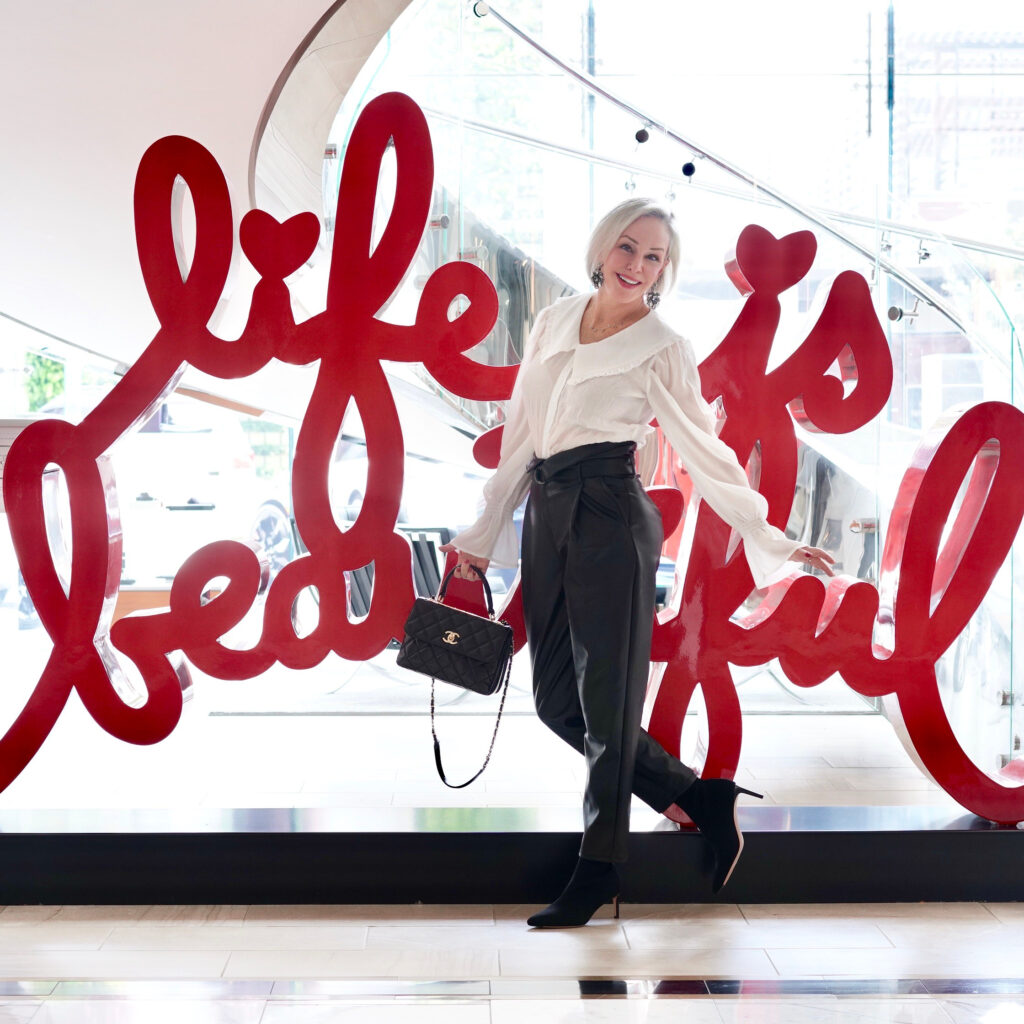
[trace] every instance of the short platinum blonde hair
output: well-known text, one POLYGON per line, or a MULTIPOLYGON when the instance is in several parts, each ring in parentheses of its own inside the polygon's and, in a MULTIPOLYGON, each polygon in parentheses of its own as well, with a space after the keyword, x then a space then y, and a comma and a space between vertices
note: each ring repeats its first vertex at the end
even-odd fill
POLYGON ((663 222, 667 228, 669 240, 662 277, 666 279, 659 290, 664 294, 670 292, 674 284, 681 251, 681 242, 671 213, 655 201, 647 198, 631 198, 617 205, 600 220, 593 230, 586 251, 586 261, 588 278, 595 272, 628 226, 640 217, 654 217, 663 222))

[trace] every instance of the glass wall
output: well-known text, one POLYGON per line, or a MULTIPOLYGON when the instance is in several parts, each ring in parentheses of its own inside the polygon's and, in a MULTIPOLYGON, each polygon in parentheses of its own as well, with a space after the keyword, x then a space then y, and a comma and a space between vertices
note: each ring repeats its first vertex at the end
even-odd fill
MULTIPOLYGON (((588 288, 582 254, 591 226, 606 209, 630 195, 655 197, 673 210, 686 241, 676 287, 661 310, 705 358, 729 330, 744 302, 723 268, 742 228, 756 222, 777 236, 810 228, 819 244, 809 276, 785 294, 771 365, 776 366, 803 341, 836 274, 851 268, 865 275, 896 369, 890 401, 875 421, 847 435, 799 432, 800 475, 788 532, 832 551, 842 573, 879 585, 881 559, 900 481, 927 432, 953 410, 991 398, 1016 404, 1022 357, 1016 325, 1024 315, 1024 198, 1020 183, 1023 33, 1009 32, 984 3, 972 9, 970 26, 953 4, 795 3, 786 6, 649 3, 641 9, 612 0, 508 0, 489 15, 460 0, 414 0, 381 43, 341 102, 325 147, 322 259, 345 221, 334 217, 341 166, 354 120, 370 98, 395 88, 411 95, 427 114, 436 158, 433 209, 415 267, 385 315, 400 318, 413 308, 428 273, 452 259, 470 260, 488 272, 499 294, 499 323, 473 356, 487 363, 516 363, 536 313, 557 297, 588 288), (574 70, 595 81, 592 90, 573 77, 574 70)), ((180 561, 206 541, 239 536, 263 548, 275 570, 303 550, 292 521, 289 476, 295 422, 178 393, 114 453, 126 542, 119 614, 162 604, 180 561)), ((474 519, 485 472, 472 460, 472 438, 502 420, 502 408, 445 394, 419 367, 388 365, 408 444, 401 526, 417 546, 420 592, 437 585, 437 543, 474 519)), ((304 674, 278 668, 244 685, 195 676, 191 717, 174 743, 204 744, 228 727, 241 745, 266 735, 270 723, 335 716, 422 716, 427 710, 422 686, 394 669, 393 649, 364 664, 334 659, 304 674)), ((977 613, 937 666, 943 702, 959 739, 980 769, 996 774, 1019 750, 1021 559, 1015 550, 977 613)), ((107 391, 120 368, 66 344, 5 323, 3 397, 9 415, 60 415, 76 421, 107 391)), ((883 701, 860 697, 837 676, 812 689, 798 688, 775 663, 732 670, 744 713, 878 720, 894 711, 883 701)), ((8 720, 16 714, 50 649, 12 562, 8 537, 0 535, 0 620, 24 687, 7 687, 8 720)), ((367 470, 361 425, 351 417, 338 440, 331 479, 331 507, 342 524, 359 515, 367 470)), ((349 802, 360 787, 318 759, 301 787, 325 802, 349 802)), ((677 534, 665 545, 659 599, 671 606, 686 552, 677 534)), ((531 716, 527 666, 518 663, 508 713, 531 716)), ((251 799, 299 805, 301 793, 269 780, 251 799)), ((317 619, 316 593, 310 590, 293 611, 299 633, 317 619)), ((177 790, 181 804, 216 801, 207 781, 177 790)), ((442 699, 446 711, 471 717, 491 712, 454 694, 442 699)), ((372 585, 372 575, 349 573, 354 613, 372 585)), ((241 646, 260 626, 259 604, 229 641, 241 646)), ((110 765, 142 765, 144 756, 109 753, 110 765)), ((380 217, 389 209, 387 163, 381 180, 380 217)), ((508 572, 491 574, 499 596, 514 582, 508 572)), ((323 266, 311 268, 306 284, 323 287, 323 266)), ((230 770, 210 751, 200 761, 230 770)), ((128 786, 125 802, 145 798, 128 786)))
MULTIPOLYGON (((988 399, 1013 402, 1021 357, 1015 325, 1024 275, 1024 250, 1015 248, 1020 193, 1012 172, 1020 38, 983 7, 967 29, 960 8, 862 3, 824 10, 817 4, 788 4, 784 13, 752 3, 729 7, 657 4, 643 11, 602 1, 499 3, 492 14, 453 0, 424 0, 406 11, 341 105, 331 138, 341 154, 353 119, 369 97, 394 88, 412 95, 427 113, 435 145, 436 193, 428 244, 434 265, 467 256, 483 265, 497 285, 503 313, 487 348, 490 361, 514 361, 532 316, 556 295, 588 288, 581 255, 590 227, 602 212, 628 195, 651 195, 673 209, 686 239, 679 283, 663 314, 693 341, 699 359, 715 348, 743 304, 722 268, 742 227, 755 221, 779 236, 809 227, 819 239, 818 255, 809 276, 786 296, 772 364, 780 363, 803 339, 835 274, 851 268, 869 279, 876 311, 889 336, 895 376, 890 402, 877 420, 847 436, 801 433, 801 476, 789 531, 832 551, 842 572, 878 584, 879 561, 899 484, 925 434, 950 411, 988 399), (580 71, 597 85, 590 90, 572 74, 580 71)), ((974 620, 937 666, 944 703, 961 741, 984 771, 997 772, 1019 747, 1011 636, 1020 570, 1011 558, 974 620)), ((887 713, 881 702, 860 698, 836 678, 813 690, 796 690, 777 666, 734 671, 746 712, 887 713)), ((336 203, 337 174, 327 176, 326 211, 336 203)), ((476 413, 487 424, 498 414, 476 413)))

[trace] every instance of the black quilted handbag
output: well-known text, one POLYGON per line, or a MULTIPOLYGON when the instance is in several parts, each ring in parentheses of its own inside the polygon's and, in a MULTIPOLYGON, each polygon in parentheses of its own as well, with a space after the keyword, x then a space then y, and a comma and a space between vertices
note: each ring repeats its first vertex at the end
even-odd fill
POLYGON ((430 712, 436 768, 443 783, 451 788, 465 788, 482 774, 490 760, 508 689, 513 651, 513 629, 506 622, 496 621, 490 588, 483 571, 473 567, 483 584, 488 612, 488 617, 444 605, 443 599, 455 570, 449 571, 440 586, 436 599, 416 598, 405 625, 405 636, 396 659, 399 666, 430 676, 432 680, 430 712), (489 695, 503 689, 490 746, 482 766, 468 781, 457 785, 448 782, 443 769, 439 742, 435 726, 435 687, 437 679, 480 694, 489 695))

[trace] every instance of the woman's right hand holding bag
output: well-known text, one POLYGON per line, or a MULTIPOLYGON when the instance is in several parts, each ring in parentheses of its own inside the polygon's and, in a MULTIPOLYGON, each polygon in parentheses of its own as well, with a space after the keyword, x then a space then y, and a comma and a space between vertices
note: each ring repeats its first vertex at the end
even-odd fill
POLYGON ((459 551, 451 542, 439 546, 440 551, 446 554, 454 552, 458 560, 455 571, 455 578, 466 580, 479 580, 473 568, 475 568, 486 574, 490 563, 490 559, 476 556, 459 551))

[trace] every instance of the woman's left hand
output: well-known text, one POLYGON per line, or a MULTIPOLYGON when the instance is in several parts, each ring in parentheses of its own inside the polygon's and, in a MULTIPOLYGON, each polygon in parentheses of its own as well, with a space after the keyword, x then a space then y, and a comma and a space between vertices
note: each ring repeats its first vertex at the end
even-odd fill
POLYGON ((834 572, 831 567, 835 560, 828 552, 820 548, 805 546, 796 550, 790 560, 804 563, 823 572, 829 576, 834 576, 834 572))

